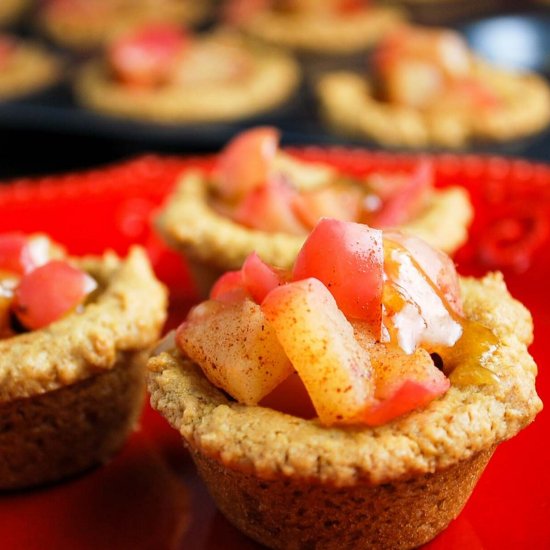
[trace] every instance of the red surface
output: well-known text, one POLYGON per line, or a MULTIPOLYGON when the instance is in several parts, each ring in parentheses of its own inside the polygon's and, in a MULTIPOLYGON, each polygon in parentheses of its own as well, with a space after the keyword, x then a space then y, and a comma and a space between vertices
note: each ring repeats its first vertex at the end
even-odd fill
MULTIPOLYGON (((24 492, 0 495, 0 548, 7 550, 131 549, 258 549, 217 513, 176 433, 147 406, 140 429, 130 439, 121 453, 105 466, 55 486, 24 492)), ((132 242, 145 243, 159 276, 169 284, 172 298, 172 325, 179 320, 195 297, 183 262, 160 243, 151 230, 152 213, 172 186, 180 170, 188 166, 211 166, 210 160, 147 157, 95 172, 23 182, 0 188, 0 229, 45 230, 75 253, 99 252, 108 246, 123 253, 132 242)), ((550 276, 550 252, 547 220, 550 213, 550 167, 496 158, 443 156, 436 159, 437 182, 442 186, 458 182, 468 187, 477 211, 469 242, 456 257, 460 273, 480 274, 491 268, 503 268, 511 292, 531 309, 535 322, 535 341, 531 350, 539 366, 538 391, 550 403, 550 347, 545 335, 550 331, 550 295, 547 287, 550 276)), ((543 411, 534 424, 497 450, 462 514, 427 549, 500 549, 514 548, 545 549, 550 548, 550 413, 543 411)), ((384 167, 405 167, 411 158, 356 151, 310 149, 298 153, 312 159, 325 158, 353 173, 384 167)))

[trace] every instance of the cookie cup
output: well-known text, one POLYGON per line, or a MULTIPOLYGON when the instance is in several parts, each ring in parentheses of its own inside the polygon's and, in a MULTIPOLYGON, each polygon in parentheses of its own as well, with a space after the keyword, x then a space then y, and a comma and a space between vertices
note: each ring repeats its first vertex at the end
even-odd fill
POLYGON ((118 0, 118 7, 106 12, 99 13, 92 17, 85 13, 80 15, 59 13, 44 8, 38 16, 38 25, 41 31, 58 44, 64 47, 79 51, 90 50, 101 46, 117 35, 135 27, 149 23, 169 23, 185 25, 195 25, 201 23, 211 14, 211 2, 207 0, 196 1, 192 0, 163 0, 162 5, 152 0, 118 0))
MULTIPOLYGON (((297 236, 284 233, 271 233, 248 228, 215 211, 209 203, 209 185, 207 177, 199 172, 187 172, 182 177, 173 194, 168 200, 156 221, 156 228, 168 245, 184 254, 198 289, 202 294, 206 294, 215 280, 225 271, 239 269, 248 255, 255 250, 266 263, 290 269, 307 235, 297 236)), ((451 253, 467 240, 467 229, 473 214, 467 193, 462 187, 451 187, 444 190, 436 190, 425 209, 414 219, 399 228, 417 235, 436 247, 451 253)))
POLYGON ((75 90, 78 100, 83 106, 107 115, 143 121, 167 124, 220 122, 243 119, 278 107, 285 103, 297 89, 300 79, 299 65, 285 52, 251 44, 237 37, 219 33, 219 37, 207 39, 243 49, 250 54, 252 68, 245 76, 228 81, 184 86, 174 84, 152 89, 133 89, 113 79, 111 72, 104 60, 95 60, 83 68, 75 83, 75 90))
POLYGON ((18 42, 17 48, 7 66, 0 71, 0 101, 13 99, 40 91, 54 84, 60 80, 62 72, 62 64, 58 58, 38 44, 26 41, 18 42))
POLYGON ((504 102, 501 108, 479 110, 457 109, 436 102, 427 110, 420 110, 405 106, 386 103, 375 98, 372 84, 360 75, 345 71, 328 74, 318 81, 317 89, 322 117, 330 128, 335 132, 353 137, 372 140, 385 146, 413 148, 433 147, 456 148, 466 147, 473 142, 504 142, 524 138, 542 131, 550 122, 550 86, 543 78, 531 73, 515 73, 497 69, 478 61, 475 66, 475 72, 478 78, 497 92, 504 102))
POLYGON ((72 313, 42 329, 0 340, 0 490, 18 489, 56 481, 83 471, 108 459, 120 448, 138 421, 145 395, 145 366, 148 349, 158 337, 165 319, 166 295, 164 287, 155 280, 143 250, 135 248, 124 261, 112 254, 107 254, 102 258, 86 258, 75 262, 100 284, 97 293, 85 307, 72 313))
POLYGON ((28 7, 30 3, 29 0, 3 0, 0 3, 0 25, 8 25, 18 20, 28 7))
POLYGON ((499 384, 487 386, 452 387, 443 398, 381 427, 323 427, 316 419, 305 420, 262 407, 241 405, 213 386, 198 367, 173 348, 150 359, 148 383, 152 405, 179 431, 218 507, 232 523, 252 538, 272 548, 413 548, 430 540, 459 514, 496 446, 503 441, 512 437, 533 420, 542 405, 535 391, 536 365, 526 349, 532 338, 532 324, 529 312, 508 294, 501 276, 497 273, 480 280, 462 279, 466 316, 490 327, 500 339, 500 345, 487 364, 499 377, 499 384))

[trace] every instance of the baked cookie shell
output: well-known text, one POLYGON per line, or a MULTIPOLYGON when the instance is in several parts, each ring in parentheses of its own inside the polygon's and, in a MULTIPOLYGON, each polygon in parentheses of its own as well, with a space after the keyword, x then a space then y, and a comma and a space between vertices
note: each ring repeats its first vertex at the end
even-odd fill
POLYGON ((532 322, 529 312, 508 294, 501 275, 492 274, 479 281, 467 278, 461 279, 466 317, 483 323, 494 331, 501 343, 486 365, 499 375, 500 383, 491 386, 452 387, 443 398, 434 401, 427 406, 380 427, 323 427, 315 420, 304 420, 266 408, 239 405, 209 383, 198 367, 173 350, 150 359, 148 382, 152 403, 181 434, 220 507, 233 522, 253 537, 276 548, 278 535, 293 548, 312 533, 296 534, 297 526, 313 526, 324 548, 344 548, 351 540, 341 533, 350 527, 353 534, 363 532, 359 522, 373 519, 364 509, 366 501, 376 496, 381 502, 367 506, 387 519, 398 505, 399 514, 387 529, 382 525, 365 527, 369 540, 354 541, 353 547, 394 547, 385 539, 390 530, 398 540, 397 547, 410 548, 427 541, 458 514, 496 445, 513 436, 532 421, 543 406, 535 391, 536 365, 526 349, 532 338, 532 322), (295 538, 288 541, 269 519, 270 513, 289 519, 295 538), (330 510, 329 520, 321 526, 321 520, 310 515, 303 505, 316 500, 315 511, 330 510), (350 510, 351 500, 344 505, 346 491, 359 499, 358 506, 365 515, 350 510), (286 510, 272 511, 271 499, 286 506, 286 510))
POLYGON ((322 116, 334 131, 350 136, 371 139, 386 146, 417 148, 432 146, 455 148, 464 147, 473 141, 488 142, 503 142, 521 138, 537 133, 550 123, 550 88, 543 78, 529 73, 524 74, 508 72, 491 67, 478 61, 475 66, 475 71, 482 81, 490 83, 504 98, 504 108, 470 113, 462 111, 432 108, 428 111, 421 111, 409 107, 381 102, 374 98, 370 83, 360 75, 348 72, 337 72, 326 75, 319 80, 317 88, 322 116))
POLYGON ((57 82, 61 78, 62 63, 53 55, 40 46, 31 42, 20 42, 17 46, 13 61, 0 72, 0 100, 7 100, 39 91, 57 82))
POLYGON ((119 449, 134 426, 141 411, 144 396, 146 351, 158 339, 166 314, 166 290, 154 277, 143 250, 134 247, 124 261, 110 252, 102 258, 85 258, 73 261, 97 280, 100 289, 97 297, 80 311, 76 311, 41 329, 0 340, 0 490, 20 488, 51 482, 73 475, 106 460, 119 449))
POLYGON ((123 352, 113 368, 100 374, 96 374, 74 384, 30 398, 18 399, 0 404, 0 490, 11 490, 50 483, 79 473, 105 462, 120 449, 139 419, 145 396, 145 354, 138 352, 123 352))
POLYGON ((86 305, 82 312, 75 312, 41 329, 0 340, 0 403, 33 396, 59 389, 101 372, 114 368, 121 352, 129 352, 142 350, 153 344, 159 335, 166 316, 166 292, 163 286, 156 280, 143 250, 134 246, 126 259, 121 260, 112 253, 106 254, 102 259, 92 258, 78 260, 77 264, 95 278, 99 283, 101 291, 97 299, 86 305))
POLYGON ((107 115, 143 121, 166 123, 184 123, 228 121, 241 119, 274 109, 284 103, 297 88, 300 78, 299 67, 293 59, 284 53, 267 49, 255 49, 253 67, 250 74, 244 79, 210 85, 181 87, 171 86, 149 90, 138 90, 129 88, 112 79, 109 69, 103 61, 95 61, 84 67, 76 81, 75 88, 78 99, 84 106, 107 115))
POLYGON ((367 11, 355 13, 350 17, 314 18, 303 15, 283 14, 270 11, 266 11, 255 16, 240 26, 241 30, 249 35, 274 45, 281 46, 304 52, 319 53, 331 55, 345 55, 366 49, 379 39, 386 33, 404 20, 404 12, 397 8, 389 7, 378 7, 367 11))
POLYGON ((12 23, 19 18, 28 6, 29 4, 29 0, 2 0, 0 3, 0 25, 6 25, 12 23))
MULTIPOLYGON (((280 233, 272 233, 251 229, 237 223, 213 210, 208 201, 208 183, 206 177, 198 172, 189 172, 184 175, 156 221, 156 227, 164 239, 170 246, 186 255, 197 282, 207 289, 223 271, 240 268, 248 255, 254 250, 268 263, 286 268, 291 267, 306 237, 280 233)), ((445 190, 436 190, 428 206, 419 216, 400 228, 417 235, 436 247, 450 253, 466 241, 468 226, 473 214, 466 191, 459 187, 452 187, 445 190)))
POLYGON ((62 46, 78 50, 89 50, 100 46, 117 35, 134 27, 147 23, 169 23, 189 25, 194 25, 200 23, 210 14, 211 6, 207 0, 196 1, 190 0, 174 0, 170 2, 165 2, 161 9, 151 1, 144 7, 139 5, 139 2, 128 2, 127 8, 121 12, 116 11, 107 17, 59 18, 45 10, 39 15, 39 25, 42 31, 51 39, 62 46))

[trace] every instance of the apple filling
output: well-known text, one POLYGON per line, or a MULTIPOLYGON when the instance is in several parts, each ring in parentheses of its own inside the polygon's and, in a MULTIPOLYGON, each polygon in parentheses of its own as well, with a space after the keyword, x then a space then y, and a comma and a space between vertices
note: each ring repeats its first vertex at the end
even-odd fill
POLYGON ((498 93, 476 75, 475 63, 466 43, 458 33, 445 29, 431 29, 409 26, 405 26, 389 34, 380 42, 372 56, 373 80, 375 84, 375 95, 382 101, 421 110, 430 110, 436 108, 461 109, 492 109, 501 107, 503 102, 498 93))
POLYGON ((81 307, 89 296, 98 288, 98 282, 88 274, 65 260, 62 250, 45 236, 41 235, 27 236, 18 232, 0 234, 0 337, 4 338, 13 336, 20 332, 43 328, 81 307))
POLYGON ((328 165, 308 163, 295 158, 279 149, 279 131, 270 127, 261 127, 241 133, 227 145, 220 155, 216 171, 211 182, 211 205, 218 212, 249 228, 270 232, 282 232, 287 234, 306 236, 323 216, 367 224, 372 227, 393 227, 406 223, 418 216, 427 205, 432 192, 434 175, 432 165, 427 159, 420 159, 410 171, 393 173, 371 173, 361 179, 345 176, 328 165))
POLYGON ((141 27, 119 37, 110 44, 107 51, 107 62, 113 76, 118 82, 136 89, 148 89, 166 86, 185 87, 218 85, 222 83, 229 83, 247 76, 253 69, 253 61, 250 55, 233 40, 221 38, 209 40, 196 38, 191 33, 173 25, 157 23, 141 27))
POLYGON ((356 223, 324 218, 317 224, 300 251, 291 270, 270 267, 253 252, 239 271, 225 273, 212 288, 210 299, 195 307, 176 333, 176 341, 181 350, 201 367, 209 381, 243 404, 267 406, 304 417, 317 416, 324 425, 355 424, 380 425, 431 402, 445 394, 451 383, 459 385, 496 383, 498 376, 483 366, 499 343, 490 330, 463 317, 458 278, 452 260, 419 239, 393 231, 385 232, 356 223))

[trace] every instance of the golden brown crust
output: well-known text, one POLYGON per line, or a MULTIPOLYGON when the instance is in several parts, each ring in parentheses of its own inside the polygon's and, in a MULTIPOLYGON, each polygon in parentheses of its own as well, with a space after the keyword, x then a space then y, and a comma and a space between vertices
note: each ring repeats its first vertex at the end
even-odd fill
POLYGON ((38 91, 55 83, 60 78, 62 66, 58 59, 38 45, 30 42, 22 42, 18 40, 16 50, 6 66, 0 72, 0 101, 38 91))
MULTIPOLYGON (((190 25, 198 24, 208 16, 211 10, 211 6, 209 0, 163 0, 161 7, 157 0, 117 0, 117 8, 105 11, 96 17, 91 17, 87 14, 81 17, 55 13, 46 9, 39 15, 39 25, 45 34, 59 44, 73 49, 82 50, 90 49, 102 45, 118 34, 139 25, 146 23, 163 22, 190 25)), ((107 0, 106 4, 114 1, 107 0)))
POLYGON ((220 463, 192 450, 192 455, 200 474, 219 508, 229 520, 250 537, 274 549, 287 550, 310 548, 321 548, 329 550, 368 549, 386 549, 391 550, 415 548, 430 540, 458 515, 492 454, 490 449, 441 471, 417 476, 413 479, 375 486, 359 485, 340 489, 320 484, 310 484, 288 479, 260 480, 255 476, 226 468, 220 463))
POLYGON ((138 420, 145 396, 145 364, 146 354, 142 352, 121 352, 113 368, 57 390, 29 398, 14 400, 0 404, 0 490, 12 490, 51 482, 74 475, 91 467, 105 462, 121 447, 138 420))
POLYGON ((228 82, 200 85, 168 85, 150 90, 132 90, 112 79, 104 62, 100 61, 93 62, 84 68, 76 82, 76 92, 82 104, 92 109, 114 116, 165 123, 198 122, 209 122, 240 119, 275 108, 285 102, 295 90, 299 82, 300 76, 297 63, 285 53, 266 48, 253 47, 234 36, 225 35, 215 36, 207 39, 214 42, 218 40, 230 41, 234 46, 245 50, 250 57, 252 66, 248 74, 228 82))
POLYGON ((2 0, 0 3, 0 24, 3 25, 11 23, 19 17, 25 10, 29 4, 29 0, 2 0))
POLYGON ((155 279, 143 250, 134 247, 126 259, 121 260, 111 253, 101 259, 91 258, 76 261, 87 271, 97 279, 102 289, 96 300, 86 305, 82 312, 75 312, 42 329, 0 340, 0 403, 33 396, 62 388, 98 373, 114 368, 121 353, 143 350, 154 343, 160 332, 166 316, 166 292, 163 286, 155 279))
POLYGON ((209 383, 199 369, 175 351, 160 354, 149 361, 149 387, 152 403, 182 435, 194 452, 208 457, 233 470, 267 479, 288 478, 305 482, 325 483, 337 487, 352 486, 358 483, 375 485, 410 478, 444 469, 492 448, 500 442, 513 436, 533 420, 543 406, 535 391, 536 365, 526 349, 532 338, 532 321, 529 312, 510 296, 500 274, 491 274, 481 280, 461 279, 466 316, 491 328, 500 340, 500 345, 485 365, 499 375, 500 383, 486 386, 452 387, 443 398, 434 401, 424 408, 377 428, 361 427, 324 427, 315 420, 305 420, 262 407, 245 406, 232 401, 209 383))
POLYGON ((289 14, 265 11, 255 16, 248 21, 241 25, 241 29, 251 36, 278 46, 282 46, 298 50, 305 51, 339 55, 351 53, 366 49, 386 33, 404 20, 404 13, 397 8, 385 7, 378 7, 353 14, 348 17, 314 17, 302 14, 289 14))
MULTIPOLYGON (((239 269, 247 256, 254 250, 268 263, 282 267, 291 266, 306 237, 280 233, 271 233, 250 229, 214 211, 208 203, 208 186, 205 178, 200 172, 189 172, 185 174, 157 220, 157 227, 165 240, 173 247, 183 252, 193 260, 203 262, 217 269, 239 269)), ((467 228, 472 216, 472 210, 466 191, 458 186, 444 190, 435 191, 428 207, 414 220, 404 225, 402 229, 418 235, 433 245, 450 253, 464 243, 467 237, 467 228)))
POLYGON ((465 110, 438 108, 437 104, 428 110, 422 111, 408 107, 381 102, 374 98, 369 82, 357 74, 346 72, 336 72, 319 79, 317 90, 323 115, 328 125, 338 132, 374 140, 388 146, 423 147, 430 145, 455 148, 466 146, 471 140, 492 141, 504 141, 523 137, 540 131, 550 123, 550 88, 544 79, 534 74, 527 73, 523 74, 496 69, 477 60, 474 71, 481 81, 489 84, 503 101, 503 107, 472 112, 465 110))

